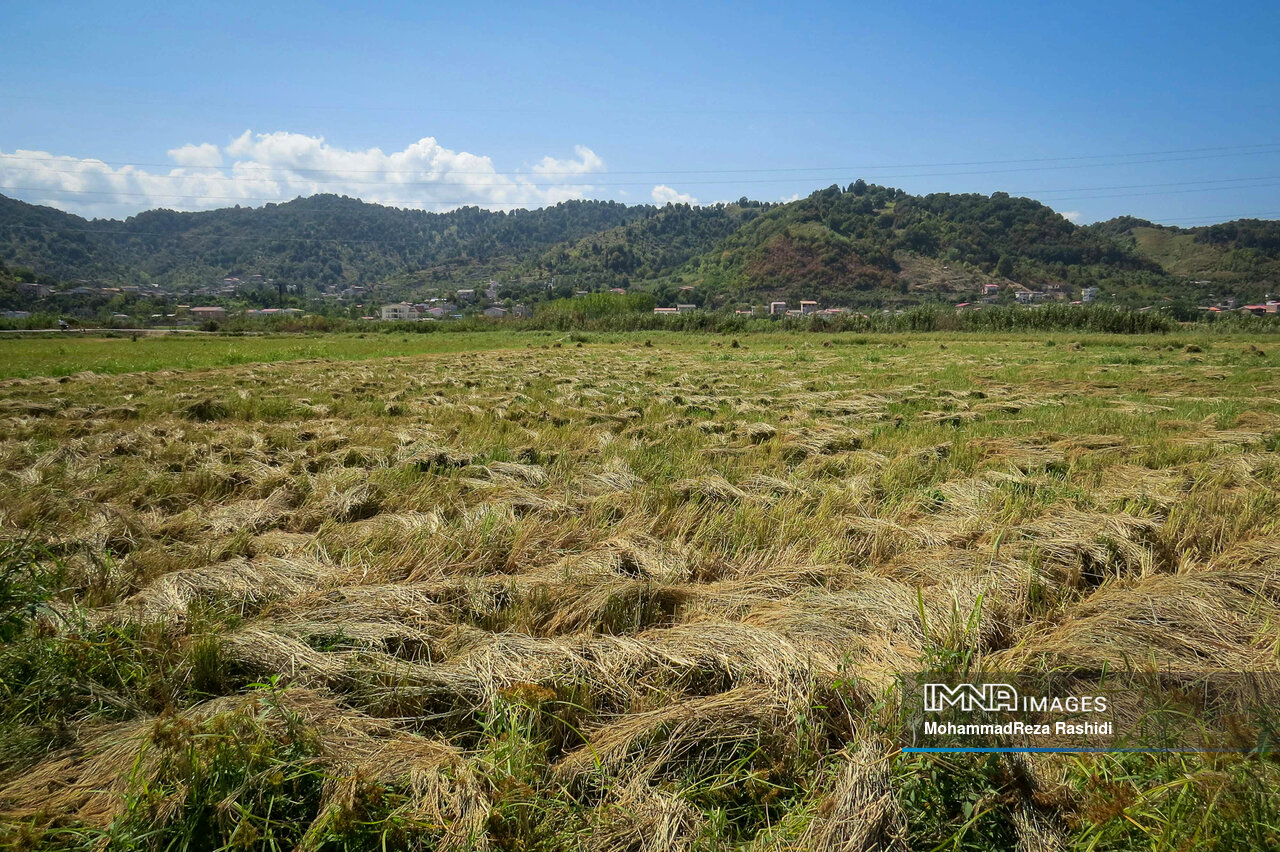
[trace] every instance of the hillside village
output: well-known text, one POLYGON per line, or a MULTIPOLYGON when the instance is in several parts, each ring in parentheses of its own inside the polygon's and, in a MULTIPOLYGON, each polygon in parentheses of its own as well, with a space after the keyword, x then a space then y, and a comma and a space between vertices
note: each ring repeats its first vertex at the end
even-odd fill
POLYGON ((1080 227, 1039 202, 1002 193, 916 196, 858 181, 783 204, 741 201, 707 206, 568 202, 515 215, 474 210, 429 214, 321 195, 273 206, 190 214, 158 210, 115 225, 0 197, 0 319, 10 323, 64 321, 122 327, 199 325, 232 320, 293 320, 306 315, 345 321, 427 322, 481 317, 495 320, 532 316, 547 303, 600 293, 652 298, 645 310, 659 315, 703 312, 762 317, 898 314, 916 305, 978 312, 988 305, 1105 304, 1132 310, 1163 311, 1180 320, 1231 313, 1274 315, 1280 286, 1280 226, 1267 220, 1241 220, 1193 229, 1166 227, 1129 217, 1080 227), (173 238, 135 240, 130 231, 162 223, 173 238), (343 244, 350 233, 369 234, 369 242, 343 244), (396 251, 382 249, 395 236, 396 251))
MULTIPOLYGON (((413 303, 405 301, 381 305, 379 316, 367 315, 361 319, 400 322, 432 321, 458 319, 477 314, 493 319, 529 317, 535 314, 535 308, 522 304, 503 304, 497 301, 498 283, 492 280, 485 291, 485 300, 478 299, 476 288, 457 290, 455 301, 442 297, 413 303)), ((967 300, 952 304, 956 311, 978 311, 989 305, 1005 303, 1033 308, 1045 303, 1063 303, 1073 305, 1088 305, 1107 301, 1099 286, 1088 286, 1074 290, 1065 284, 1049 283, 1036 290, 1013 282, 1004 287, 994 283, 985 283, 967 300)), ((725 309, 738 316, 775 318, 832 317, 850 314, 866 316, 866 312, 843 306, 824 306, 816 299, 802 299, 794 303, 776 299, 765 304, 725 309)), ((1280 300, 1269 299, 1259 304, 1239 305, 1236 297, 1226 297, 1219 301, 1197 307, 1204 314, 1240 313, 1258 315, 1276 314, 1280 307, 1280 300)), ((678 302, 673 305, 657 305, 652 308, 653 315, 679 315, 711 309, 692 302, 678 302)), ((623 295, 629 291, 622 288, 609 288, 608 293, 623 295)), ((1161 309, 1160 304, 1137 308, 1142 311, 1161 309)), ((680 288, 682 296, 690 293, 696 288, 687 286, 680 288)), ((902 309, 884 309, 885 313, 901 313, 902 309)), ((590 291, 577 291, 574 296, 587 296, 590 291)))
MULTIPOLYGON (((294 286, 278 287, 275 280, 253 273, 242 278, 230 276, 213 285, 176 292, 160 287, 90 285, 84 282, 63 290, 39 282, 21 282, 16 285, 24 308, 0 310, 0 319, 22 321, 42 312, 89 318, 84 311, 66 308, 80 299, 89 304, 151 304, 156 310, 130 313, 117 309, 98 316, 106 325, 139 326, 207 326, 233 320, 290 320, 315 315, 331 315, 335 309, 356 320, 390 322, 424 322, 458 320, 478 316, 493 320, 534 317, 539 306, 501 297, 502 285, 496 280, 413 301, 378 302, 377 295, 388 286, 350 287, 312 301, 306 306, 253 306, 266 292, 302 305, 294 286), (196 298, 209 299, 209 304, 193 303, 196 298)), ((1109 302, 1109 296, 1098 286, 1073 287, 1054 281, 1033 288, 1014 282, 985 282, 970 292, 961 294, 961 302, 946 302, 958 312, 979 311, 989 305, 1008 304, 1032 309, 1048 303, 1083 305, 1109 302)), ((771 300, 766 303, 712 308, 691 300, 697 288, 686 284, 677 291, 675 304, 656 304, 651 311, 658 316, 717 310, 743 317, 782 318, 826 318, 847 315, 868 316, 867 309, 822 304, 819 299, 771 300)), ((1280 300, 1268 297, 1255 303, 1241 304, 1234 295, 1211 300, 1194 308, 1201 315, 1245 314, 1263 316, 1280 313, 1280 300)), ((574 291, 572 298, 598 293, 626 295, 629 289, 616 287, 574 291)), ((1138 311, 1162 310, 1173 300, 1167 296, 1152 304, 1136 307, 1138 311)), ((902 313, 902 308, 885 308, 882 313, 902 313)), ((1193 286, 1207 286, 1209 281, 1192 281, 1193 286)))

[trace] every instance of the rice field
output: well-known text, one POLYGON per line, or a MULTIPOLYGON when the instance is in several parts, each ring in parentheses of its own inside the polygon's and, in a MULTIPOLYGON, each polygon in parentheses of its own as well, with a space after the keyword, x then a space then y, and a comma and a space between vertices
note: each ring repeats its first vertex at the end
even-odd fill
POLYGON ((466 351, 515 345, 519 336, 462 332, 405 334, 388 332, 318 334, 251 333, 240 336, 177 332, 134 335, 127 332, 104 333, 78 332, 22 335, 11 333, 0 335, 0 378, 63 377, 86 371, 108 374, 169 369, 194 369, 259 363, 332 358, 346 360, 466 351))
POLYGON ((0 536, 6 581, 0 607, 0 842, 29 849, 400 849, 491 850, 1254 849, 1280 846, 1280 766, 1270 755, 908 755, 900 752, 893 686, 899 674, 957 662, 1008 671, 1147 666, 1182 672, 1280 671, 1280 347, 1268 339, 945 335, 551 335, 460 335, 446 351, 345 360, 334 356, 168 370, 118 361, 113 373, 22 368, 22 341, 8 341, 11 378, 0 382, 0 536))

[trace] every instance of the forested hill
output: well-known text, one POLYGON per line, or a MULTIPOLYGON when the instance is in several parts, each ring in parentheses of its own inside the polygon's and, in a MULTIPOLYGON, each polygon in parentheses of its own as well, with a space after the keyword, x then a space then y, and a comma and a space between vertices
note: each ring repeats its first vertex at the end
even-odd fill
POLYGON ((1002 193, 917 196, 860 181, 783 204, 749 202, 701 207, 573 201, 538 210, 495 212, 472 208, 437 213, 391 208, 327 194, 259 208, 230 208, 198 213, 152 210, 123 221, 91 220, 0 196, 0 264, 66 282, 86 280, 117 284, 202 285, 254 273, 298 286, 303 293, 395 281, 389 292, 406 295, 416 288, 469 287, 495 276, 516 299, 617 286, 652 290, 663 304, 678 300, 719 307, 809 297, 827 305, 892 306, 934 299, 969 299, 984 283, 998 283, 1006 297, 1015 283, 1035 290, 1060 286, 1071 292, 1095 284, 1116 301, 1142 305, 1161 298, 1203 301, 1210 293, 1252 299, 1280 288, 1280 222, 1246 220, 1193 229, 1166 228, 1130 216, 1081 228, 1039 202, 1002 193))
POLYGON ((928 296, 973 294, 983 283, 1021 284, 1033 289, 1058 283, 1073 288, 1095 284, 1124 289, 1140 299, 1171 286, 1165 270, 1118 239, 1076 226, 1040 202, 1003 193, 911 196, 904 191, 857 182, 845 188, 834 186, 793 203, 776 207, 747 223, 711 251, 682 269, 682 279, 725 294, 728 299, 749 299, 758 294, 794 299, 807 297, 834 304, 889 304, 916 301, 928 296))
POLYGON ((1280 221, 1247 219, 1200 227, 1182 228, 1157 225, 1148 221, 1131 217, 1123 217, 1091 225, 1088 229, 1116 240, 1142 256, 1158 264, 1176 279, 1205 281, 1198 289, 1237 295, 1253 301, 1280 290, 1280 221))
POLYGON ((598 201, 572 201, 533 211, 492 212, 473 207, 440 213, 385 207, 335 195, 319 195, 282 204, 191 213, 155 209, 122 221, 87 219, 0 196, 0 262, 68 280, 85 278, 163 284, 212 282, 227 276, 254 273, 308 286, 331 287, 346 283, 373 283, 388 276, 441 265, 536 257, 554 245, 577 240, 657 213, 657 208, 598 201))
POLYGON ((575 242, 559 244, 522 266, 521 271, 536 278, 552 276, 563 284, 574 288, 598 286, 615 287, 666 279, 677 273, 687 263, 713 249, 742 226, 770 208, 767 204, 748 202, 744 199, 737 204, 696 207, 688 205, 669 205, 653 214, 614 228, 587 236, 575 242))

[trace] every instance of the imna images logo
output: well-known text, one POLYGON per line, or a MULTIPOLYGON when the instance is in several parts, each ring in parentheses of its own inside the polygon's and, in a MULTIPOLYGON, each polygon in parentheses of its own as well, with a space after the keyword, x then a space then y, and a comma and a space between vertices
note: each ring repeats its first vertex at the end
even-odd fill
POLYGON ((924 688, 924 711, 929 712, 941 712, 948 708, 953 708, 966 712, 978 711, 995 712, 1005 710, 1015 712, 1018 708, 1018 692, 1012 685, 1001 683, 990 683, 979 685, 967 683, 960 683, 953 686, 942 683, 925 683, 924 688))

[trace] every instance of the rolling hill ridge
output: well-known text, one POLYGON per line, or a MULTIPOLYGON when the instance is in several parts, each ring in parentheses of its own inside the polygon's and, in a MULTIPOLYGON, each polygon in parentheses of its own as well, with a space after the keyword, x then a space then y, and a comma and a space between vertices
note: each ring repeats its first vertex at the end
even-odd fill
POLYGON ((969 297, 985 284, 1071 292, 1094 285, 1119 303, 1137 304, 1165 298, 1191 302, 1228 295, 1255 300, 1280 287, 1280 221, 1242 220, 1197 228, 1173 228, 1130 217, 1079 227, 1038 201, 1001 194, 915 194, 858 181, 845 187, 833 186, 794 202, 774 204, 748 201, 703 207, 634 205, 603 201, 572 201, 537 210, 494 212, 472 207, 440 213, 385 207, 345 197, 320 195, 281 204, 190 213, 154 209, 122 221, 90 219, 0 196, 0 259, 10 277, 182 287, 208 285, 225 277, 256 274, 290 283, 301 293, 333 292, 352 285, 372 286, 389 298, 464 287, 495 277, 505 296, 526 300, 615 287, 651 290, 663 304, 691 300, 708 307, 729 307, 776 299, 814 298, 826 304, 888 307, 969 297))

